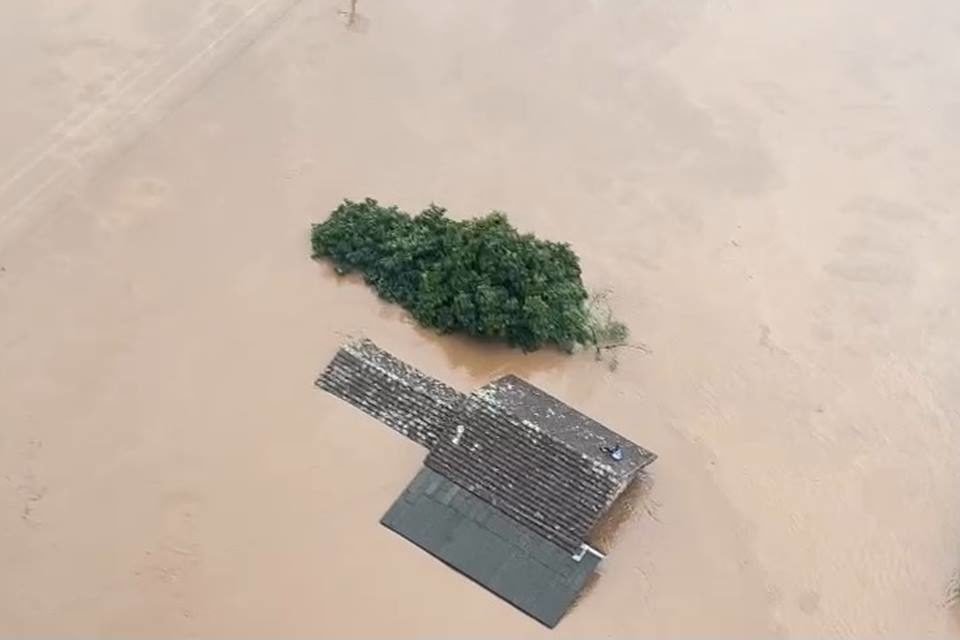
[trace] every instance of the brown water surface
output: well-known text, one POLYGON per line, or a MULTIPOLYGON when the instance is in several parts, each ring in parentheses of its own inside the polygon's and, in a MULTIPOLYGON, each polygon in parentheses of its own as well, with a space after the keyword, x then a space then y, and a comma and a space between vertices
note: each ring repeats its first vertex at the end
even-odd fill
POLYGON ((954 1, 566 0, 360 0, 356 8, 326 0, 11 0, 0 5, 0 601, 0 637, 939 637, 957 634, 956 614, 945 602, 948 583, 960 566, 960 367, 956 356, 960 343, 960 5, 954 1), (611 552, 598 579, 559 628, 551 633, 379 526, 377 520, 419 466, 424 452, 310 383, 347 335, 362 335, 465 391, 505 371, 521 374, 661 455, 601 540, 611 552), (612 290, 615 308, 649 350, 622 351, 615 373, 585 354, 519 353, 431 335, 363 288, 306 259, 308 229, 343 198, 368 195, 414 210, 436 200, 461 217, 501 208, 523 229, 574 243, 590 288, 612 290))

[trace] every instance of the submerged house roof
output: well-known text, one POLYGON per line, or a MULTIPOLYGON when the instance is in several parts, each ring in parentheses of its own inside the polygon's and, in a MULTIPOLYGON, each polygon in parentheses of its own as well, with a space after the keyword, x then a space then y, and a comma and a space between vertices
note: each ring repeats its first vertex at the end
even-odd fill
POLYGON ((657 456, 514 375, 498 379, 468 395, 461 393, 393 357, 366 339, 343 347, 317 380, 316 385, 347 401, 429 449, 424 468, 386 514, 382 523, 550 627, 556 624, 582 588, 602 557, 585 542, 590 531, 640 470, 657 456))

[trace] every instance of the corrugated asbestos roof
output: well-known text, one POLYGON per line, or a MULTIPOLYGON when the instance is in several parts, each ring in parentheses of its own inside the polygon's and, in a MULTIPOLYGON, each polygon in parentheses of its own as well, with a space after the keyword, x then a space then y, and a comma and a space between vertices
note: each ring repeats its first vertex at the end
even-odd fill
POLYGON ((579 548, 587 534, 619 489, 619 479, 611 476, 607 468, 570 447, 547 432, 479 398, 471 397, 459 408, 454 429, 443 432, 424 464, 473 492, 522 524, 573 553, 579 548))
POLYGON ((476 390, 475 395, 505 411, 521 421, 535 426, 574 450, 606 467, 605 472, 625 486, 638 471, 655 460, 656 455, 612 431, 595 420, 583 414, 541 389, 513 375, 506 375, 476 390), (621 445, 623 456, 622 460, 614 462, 604 450, 621 445))
POLYGON ((547 393, 513 376, 502 377, 467 396, 393 357, 365 339, 342 347, 315 384, 357 407, 430 450, 422 470, 381 522, 548 626, 556 624, 594 570, 601 557, 585 552, 585 537, 615 499, 643 467, 657 456, 568 406, 547 393), (616 461, 609 451, 619 445, 621 459, 616 461))
POLYGON ((433 447, 440 433, 452 424, 457 406, 466 398, 463 394, 397 359, 368 340, 362 340, 343 346, 314 384, 319 387, 352 404, 388 426, 429 449, 433 447))

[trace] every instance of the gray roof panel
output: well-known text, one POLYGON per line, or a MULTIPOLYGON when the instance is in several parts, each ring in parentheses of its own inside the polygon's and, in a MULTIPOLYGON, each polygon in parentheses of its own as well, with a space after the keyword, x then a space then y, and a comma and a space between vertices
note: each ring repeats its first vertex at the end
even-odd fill
POLYGON ((384 516, 382 523, 466 576, 549 627, 555 626, 573 603, 600 561, 600 556, 588 552, 577 562, 570 553, 507 516, 483 500, 429 468, 423 468, 384 516))

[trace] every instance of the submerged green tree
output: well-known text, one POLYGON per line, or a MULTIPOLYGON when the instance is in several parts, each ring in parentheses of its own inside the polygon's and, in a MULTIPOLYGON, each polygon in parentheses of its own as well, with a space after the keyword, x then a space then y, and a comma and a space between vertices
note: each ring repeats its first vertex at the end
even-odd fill
POLYGON ((626 327, 608 317, 596 317, 582 282, 579 260, 568 245, 540 240, 532 235, 519 233, 502 213, 495 212, 479 218, 459 222, 445 217, 445 210, 434 205, 413 217, 394 207, 383 207, 370 198, 362 202, 344 201, 325 222, 312 226, 313 257, 331 259, 340 274, 359 272, 381 297, 405 307, 420 323, 445 333, 458 331, 482 338, 498 339, 530 351, 550 343, 569 350, 578 344, 600 346, 601 341, 626 340, 626 327))

